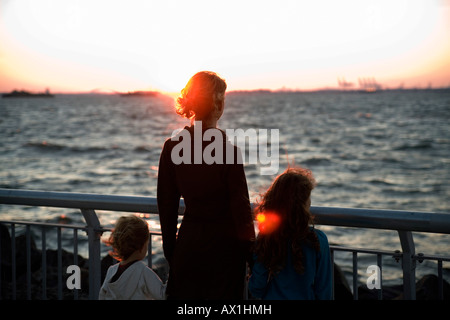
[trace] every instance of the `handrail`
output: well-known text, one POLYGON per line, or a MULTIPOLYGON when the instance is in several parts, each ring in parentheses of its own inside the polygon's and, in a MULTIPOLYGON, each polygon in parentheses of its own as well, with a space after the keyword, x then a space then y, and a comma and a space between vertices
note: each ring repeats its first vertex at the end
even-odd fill
MULTIPOLYGON (((93 209, 109 211, 139 212, 142 213, 158 213, 156 198, 140 196, 127 196, 109 195, 86 193, 74 193, 64 192, 44 191, 17 189, 8 189, 0 188, 0 203, 6 204, 21 205, 56 207, 84 209, 93 209)), ((180 200, 180 215, 184 210, 184 201, 180 200)))
MULTIPOLYGON (((315 218, 315 223, 321 225, 392 230, 397 231, 399 236, 402 249, 403 289, 405 299, 415 299, 415 265, 416 261, 415 248, 412 232, 426 232, 446 234, 450 234, 450 214, 446 213, 419 212, 411 211, 328 207, 312 206, 311 211, 315 218)), ((87 224, 86 228, 89 244, 89 268, 94 271, 89 273, 90 293, 90 299, 96 299, 100 288, 100 236, 104 230, 99 221, 95 210, 134 212, 143 213, 158 213, 157 199, 153 197, 135 196, 123 196, 79 193, 57 192, 26 190, 0 188, 0 204, 23 205, 68 208, 80 209, 87 224)), ((184 200, 180 200, 179 214, 182 215, 184 211, 184 200)))
POLYGON ((378 229, 385 229, 401 231, 411 231, 450 234, 450 213, 425 212, 398 210, 374 209, 343 208, 339 207, 317 207, 311 206, 311 212, 316 218, 316 223, 320 224, 338 226, 367 228, 378 229))
MULTIPOLYGON (((450 213, 423 212, 396 210, 368 209, 312 206, 311 210, 317 224, 338 226, 396 230, 438 233, 450 234, 450 213)), ((0 203, 6 204, 87 209, 147 213, 158 213, 157 202, 155 197, 106 195, 96 194, 40 191, 0 188, 0 203)), ((184 211, 184 202, 181 198, 179 212, 180 216, 184 211)))

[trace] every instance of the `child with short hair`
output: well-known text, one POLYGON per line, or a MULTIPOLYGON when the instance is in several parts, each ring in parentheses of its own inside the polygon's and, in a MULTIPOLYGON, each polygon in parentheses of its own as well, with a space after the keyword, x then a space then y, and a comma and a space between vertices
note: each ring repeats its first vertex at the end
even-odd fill
POLYGON ((113 247, 113 256, 120 262, 109 267, 103 284, 98 295, 100 300, 164 300, 166 287, 156 273, 151 269, 141 260, 145 258, 147 253, 150 233, 149 235, 148 224, 143 220, 136 216, 133 215, 120 217, 117 221, 115 226, 107 243, 113 247))
POLYGON ((262 299, 327 300, 332 299, 332 267, 328 239, 324 232, 314 229, 312 216, 310 212, 310 194, 315 185, 315 181, 310 170, 299 168, 289 168, 284 173, 277 177, 271 186, 264 195, 262 201, 256 209, 256 219, 259 223, 259 233, 256 241, 255 252, 255 261, 249 281, 249 290, 253 297, 262 299))

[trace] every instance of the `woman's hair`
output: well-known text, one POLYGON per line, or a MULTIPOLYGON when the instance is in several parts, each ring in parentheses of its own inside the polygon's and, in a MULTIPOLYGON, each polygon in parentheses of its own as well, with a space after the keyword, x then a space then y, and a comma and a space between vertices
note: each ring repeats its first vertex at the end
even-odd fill
POLYGON ((145 221, 138 217, 133 215, 128 216, 123 216, 118 219, 108 241, 105 242, 113 247, 112 256, 119 261, 128 259, 134 251, 142 249, 143 245, 149 240, 149 232, 148 225, 145 221))
POLYGON ((303 259, 302 244, 306 243, 312 246, 315 250, 319 251, 319 242, 314 230, 311 230, 310 225, 313 224, 313 217, 310 211, 310 197, 312 189, 315 187, 316 183, 311 171, 303 168, 288 168, 285 172, 278 176, 263 196, 261 201, 255 210, 255 214, 259 214, 269 213, 277 215, 277 220, 279 220, 279 225, 269 233, 259 232, 255 248, 258 259, 268 268, 270 272, 275 274, 279 272, 285 265, 287 258, 288 243, 291 244, 293 259, 294 269, 301 274, 304 270, 303 259))
POLYGON ((197 120, 202 120, 208 118, 216 105, 223 102, 225 98, 225 93, 227 86, 226 82, 216 73, 209 71, 201 71, 192 76, 176 101, 176 113, 189 119, 195 118, 197 120))

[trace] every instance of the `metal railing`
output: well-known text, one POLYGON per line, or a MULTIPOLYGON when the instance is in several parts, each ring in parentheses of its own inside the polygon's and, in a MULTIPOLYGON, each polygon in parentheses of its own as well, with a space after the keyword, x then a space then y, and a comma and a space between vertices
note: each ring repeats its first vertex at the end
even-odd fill
MULTIPOLYGON (((46 280, 45 276, 46 264, 45 250, 46 244, 46 229, 51 227, 57 228, 58 248, 58 299, 62 297, 61 244, 61 228, 73 228, 74 254, 76 258, 78 231, 85 231, 88 237, 89 287, 89 299, 97 299, 99 290, 101 286, 101 237, 102 233, 110 230, 101 226, 95 210, 157 214, 157 198, 134 196, 121 196, 75 193, 4 189, 0 189, 0 204, 68 208, 80 209, 86 223, 86 226, 66 225, 21 221, 0 221, 11 226, 11 260, 12 298, 15 297, 16 284, 15 255, 16 248, 15 237, 15 225, 22 225, 26 226, 26 239, 27 283, 29 288, 30 284, 30 226, 42 226, 42 298, 46 299, 46 280)), ((358 300, 357 279, 357 261, 358 253, 377 255, 377 267, 382 268, 381 257, 386 254, 402 261, 403 283, 403 299, 416 299, 415 274, 416 261, 429 260, 438 261, 439 298, 443 298, 443 286, 442 265, 443 261, 450 261, 450 256, 441 256, 416 254, 412 232, 422 232, 450 234, 450 214, 444 213, 415 212, 407 211, 321 207, 314 206, 310 209, 315 217, 315 223, 319 225, 391 230, 398 231, 402 251, 387 251, 371 249, 351 248, 332 244, 330 248, 333 259, 336 252, 346 251, 352 253, 353 278, 353 298, 358 300)), ((149 244, 148 264, 152 266, 152 244, 149 244)), ((179 212, 182 216, 184 209, 184 203, 181 199, 179 212)), ((378 298, 382 299, 382 288, 378 292, 378 298)), ((27 298, 31 296, 30 289, 27 290, 27 298)), ((0 262, 2 258, 2 252, 0 252, 0 262)), ((156 231, 153 235, 160 235, 156 231)))

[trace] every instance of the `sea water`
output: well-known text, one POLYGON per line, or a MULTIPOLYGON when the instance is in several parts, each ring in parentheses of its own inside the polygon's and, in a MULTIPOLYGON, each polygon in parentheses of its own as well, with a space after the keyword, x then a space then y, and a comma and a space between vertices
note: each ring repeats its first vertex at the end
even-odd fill
MULTIPOLYGON (((277 175, 290 165, 302 166, 311 169, 318 183, 312 195, 312 205, 339 207, 405 210, 450 213, 450 133, 449 129, 450 109, 450 95, 448 91, 423 90, 419 91, 384 91, 371 94, 352 92, 323 92, 231 93, 226 96, 225 111, 218 124, 221 129, 279 129, 279 171, 272 175, 262 175, 260 163, 244 163, 251 200, 256 202, 277 175)), ((50 98, 20 98, 0 99, 0 188, 6 188, 119 195, 156 196, 159 157, 163 143, 176 130, 188 125, 189 121, 178 116, 174 111, 174 99, 166 96, 150 97, 124 97, 117 95, 61 95, 50 98)), ((326 233, 330 243, 387 250, 402 250, 396 231, 389 231, 334 227, 316 225, 326 233)), ((84 223, 79 210, 67 209, 0 205, 0 219, 58 222, 62 217, 71 223, 84 223)), ((449 254, 450 236, 428 233, 413 233, 417 252, 428 254, 449 254)), ((392 257, 383 259, 383 284, 397 281, 401 276, 401 267, 392 257)), ((97 211, 102 225, 111 227, 119 216, 128 213, 97 211)), ((348 275, 351 271, 351 255, 336 253, 336 260, 348 275)), ((435 262, 424 262, 417 268, 417 274, 437 273, 435 262)), ((376 259, 361 255, 358 264, 362 278, 369 264, 376 264, 376 259)), ((161 238, 154 237, 155 260, 162 259, 161 238)), ((159 218, 146 216, 152 229, 159 230, 159 218)), ((62 243, 70 250, 71 241, 69 233, 62 243)), ((86 244, 82 237, 80 253, 86 252, 86 244)), ((48 238, 49 247, 55 247, 51 234, 48 238)))

